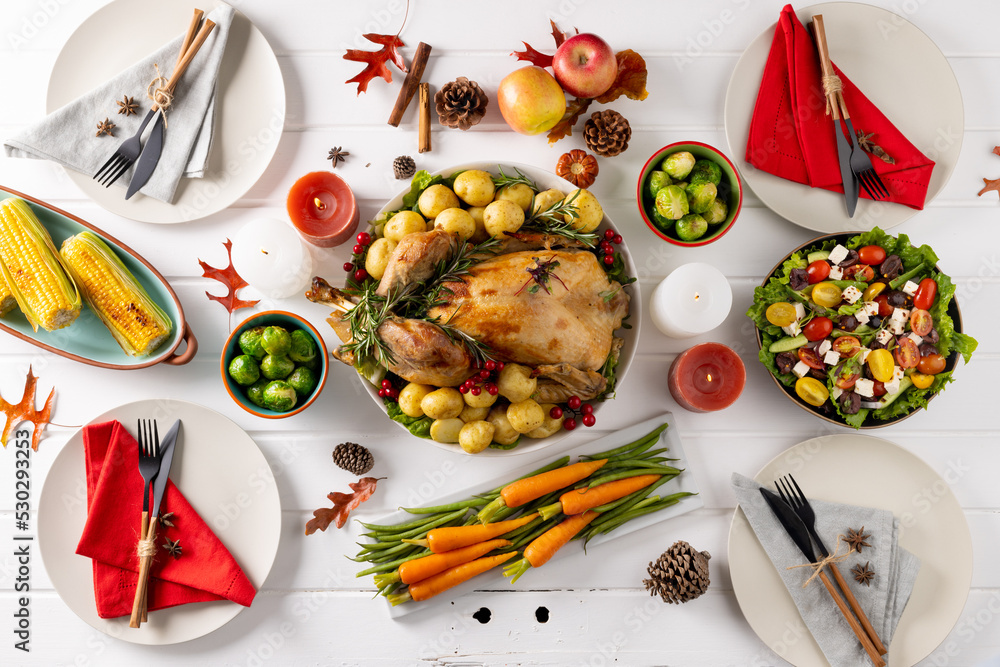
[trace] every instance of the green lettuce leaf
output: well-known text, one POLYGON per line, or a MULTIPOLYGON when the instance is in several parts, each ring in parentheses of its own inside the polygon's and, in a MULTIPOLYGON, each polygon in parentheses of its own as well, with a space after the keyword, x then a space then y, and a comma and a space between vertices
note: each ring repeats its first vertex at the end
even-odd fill
POLYGON ((389 417, 395 421, 405 426, 410 433, 418 437, 425 438, 429 438, 430 427, 434 420, 427 416, 423 416, 418 418, 410 417, 403 412, 396 401, 389 399, 382 399, 386 406, 389 417))
POLYGON ((912 386, 888 406, 876 410, 872 413, 875 418, 883 421, 901 417, 919 408, 926 408, 931 397, 944 390, 945 385, 953 381, 951 371, 937 374, 934 381, 928 388, 920 389, 912 386))
POLYGON ((787 292, 784 284, 777 280, 772 278, 766 286, 754 288, 754 300, 746 314, 760 330, 776 338, 783 333, 780 327, 772 324, 766 319, 766 310, 772 303, 787 301, 787 292))
POLYGON ((440 183, 444 180, 442 176, 438 175, 433 176, 425 170, 419 170, 412 178, 410 192, 403 196, 401 210, 415 210, 419 198, 423 191, 432 185, 440 183))
POLYGON ((766 332, 762 332, 762 345, 757 356, 771 374, 775 377, 783 384, 790 387, 793 386, 797 378, 792 374, 781 374, 777 366, 775 359, 777 354, 769 351, 770 345, 779 338, 771 335, 766 332))
POLYGON ((521 437, 517 437, 519 438, 509 445, 498 444, 500 443, 493 442, 488 446, 491 448, 505 450, 510 450, 516 448, 520 443, 521 437))

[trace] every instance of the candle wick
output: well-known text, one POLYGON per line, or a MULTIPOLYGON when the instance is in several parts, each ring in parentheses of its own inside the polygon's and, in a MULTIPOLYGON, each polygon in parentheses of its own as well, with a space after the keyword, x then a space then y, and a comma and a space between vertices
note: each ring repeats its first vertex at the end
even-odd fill
POLYGON ((264 249, 262 248, 259 250, 263 253, 262 254, 266 255, 270 254, 264 249))
POLYGON ((700 298, 700 294, 697 292, 695 292, 694 297, 695 301, 698 301, 700 298))
POLYGON ((317 209, 321 211, 326 209, 326 205, 320 198, 316 197, 314 199, 314 204, 317 209))

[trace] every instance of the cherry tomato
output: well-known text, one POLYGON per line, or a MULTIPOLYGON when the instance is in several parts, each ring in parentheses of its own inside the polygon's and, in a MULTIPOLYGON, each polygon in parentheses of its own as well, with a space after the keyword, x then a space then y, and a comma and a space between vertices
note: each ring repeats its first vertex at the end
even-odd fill
POLYGON ((920 336, 925 336, 929 334, 933 327, 933 319, 929 311, 915 308, 911 311, 910 320, 910 326, 913 332, 920 336))
POLYGON ((829 397, 829 393, 825 385, 818 380, 809 376, 798 379, 796 383, 795 388, 796 394, 804 401, 810 405, 817 407, 821 406, 826 402, 829 397))
POLYGON ((917 368, 920 373, 928 375, 935 375, 941 372, 945 369, 946 361, 942 355, 938 354, 932 354, 920 358, 917 368))
POLYGON ((767 307, 765 314, 766 319, 772 324, 781 327, 788 326, 797 320, 794 306, 790 303, 786 302, 776 302, 767 307))
POLYGON ((914 341, 908 337, 900 338, 894 352, 894 356, 896 361, 901 368, 915 368, 920 360, 920 353, 914 341))
POLYGON ((879 397, 884 396, 887 392, 883 382, 876 380, 873 383, 873 397, 879 397))
POLYGON ((874 270, 870 265, 864 264, 856 264, 844 270, 844 274, 845 278, 857 281, 869 282, 874 279, 874 270))
POLYGON ((817 304, 828 308, 832 308, 838 306, 842 299, 842 290, 834 284, 830 282, 820 282, 814 286, 811 294, 813 301, 817 304))
POLYGON ((883 294, 880 294, 874 298, 874 302, 879 304, 878 316, 883 318, 888 317, 892 314, 894 307, 889 304, 887 295, 883 294))
POLYGON ((886 287, 886 283, 880 282, 869 284, 869 286, 864 290, 862 297, 862 301, 871 301, 875 299, 875 297, 882 293, 886 287))
POLYGON ((817 341, 829 336, 833 328, 833 324, 829 317, 822 316, 814 318, 807 323, 802 331, 808 341, 817 341))
POLYGON ((816 260, 808 265, 806 270, 809 284, 815 284, 824 280, 829 276, 831 267, 829 263, 825 260, 816 260))
POLYGON ((935 280, 931 278, 926 278, 921 281, 913 299, 913 304, 915 308, 927 310, 933 305, 936 296, 937 288, 937 284, 935 280))
POLYGON ((874 379, 884 383, 892 380, 895 366, 892 355, 887 349, 876 349, 869 353, 866 362, 874 379))
POLYGON ((909 376, 914 386, 920 389, 928 388, 934 382, 934 376, 917 372, 914 372, 909 376))
POLYGON ((858 250, 859 260, 861 263, 869 265, 879 265, 886 259, 886 252, 881 246, 875 245, 863 246, 858 250))
POLYGON ((844 390, 852 388, 860 377, 860 372, 853 370, 849 370, 846 365, 842 365, 837 372, 835 382, 836 386, 844 390))
POLYGON ((860 349, 861 345, 859 339, 853 336, 840 336, 834 340, 832 349, 837 352, 843 357, 851 357, 860 349))
POLYGON ((822 359, 814 348, 800 347, 797 351, 798 356, 801 361, 811 368, 824 371, 825 365, 822 359))

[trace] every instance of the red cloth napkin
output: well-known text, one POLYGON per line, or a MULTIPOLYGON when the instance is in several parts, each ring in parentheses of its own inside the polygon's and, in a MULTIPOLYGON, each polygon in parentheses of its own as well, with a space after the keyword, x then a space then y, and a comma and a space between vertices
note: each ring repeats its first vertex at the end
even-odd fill
MULTIPOLYGON (((764 171, 786 179, 816 187, 843 192, 832 116, 826 115, 821 70, 815 44, 790 5, 786 5, 780 15, 752 117, 746 153, 747 162, 764 171)), ((855 130, 874 135, 871 139, 897 161, 890 165, 873 155, 870 160, 891 194, 888 200, 918 209, 923 209, 934 163, 909 142, 864 94, 834 65, 843 85, 843 93, 855 130)), ((862 187, 860 196, 869 197, 862 187)))
MULTIPOLYGON (((136 550, 142 506, 142 478, 138 470, 137 442, 118 421, 86 426, 84 433, 88 502, 88 517, 76 553, 93 559, 93 575, 98 615, 103 618, 112 618, 131 614, 138 569, 136 550)), ((162 544, 166 537, 180 540, 184 555, 175 559, 162 549, 153 562, 147 602, 150 611, 188 603, 227 599, 249 607, 257 591, 229 552, 174 485, 172 481, 168 481, 160 511, 174 513, 175 528, 159 527, 157 543, 162 544)))

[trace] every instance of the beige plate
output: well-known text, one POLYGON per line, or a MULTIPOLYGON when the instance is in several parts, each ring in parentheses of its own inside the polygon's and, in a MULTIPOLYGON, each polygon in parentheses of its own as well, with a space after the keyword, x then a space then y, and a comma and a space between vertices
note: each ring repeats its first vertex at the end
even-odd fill
MULTIPOLYGON (((832 60, 849 76, 915 146, 937 163, 928 188, 927 204, 940 194, 956 167, 964 134, 964 108, 958 82, 945 56, 927 35, 901 16, 877 7, 857 3, 837 2, 809 6, 796 11, 804 25, 816 14, 823 14, 832 60)), ((755 169, 746 162, 745 155, 749 126, 762 75, 776 26, 772 25, 751 42, 736 65, 727 89, 724 116, 729 151, 745 182, 767 207, 799 226, 826 233, 894 227, 919 212, 904 205, 879 203, 861 197, 853 219, 847 216, 842 194, 795 183, 755 169)))
MULTIPOLYGON (((912 593, 889 646, 888 663, 894 667, 910 667, 927 656, 943 641, 958 620, 966 602, 972 577, 972 544, 966 517, 947 483, 920 458, 890 441, 857 434, 816 437, 790 448, 765 465, 755 476, 756 482, 770 486, 777 477, 791 473, 810 498, 888 509, 901 521, 899 544, 921 559, 921 568, 912 593)), ((788 628, 803 627, 800 615, 774 567, 750 527, 742 510, 736 509, 729 533, 729 562, 734 591, 745 618, 764 643, 796 667, 817 667, 829 664, 810 634, 794 635, 788 628)))

